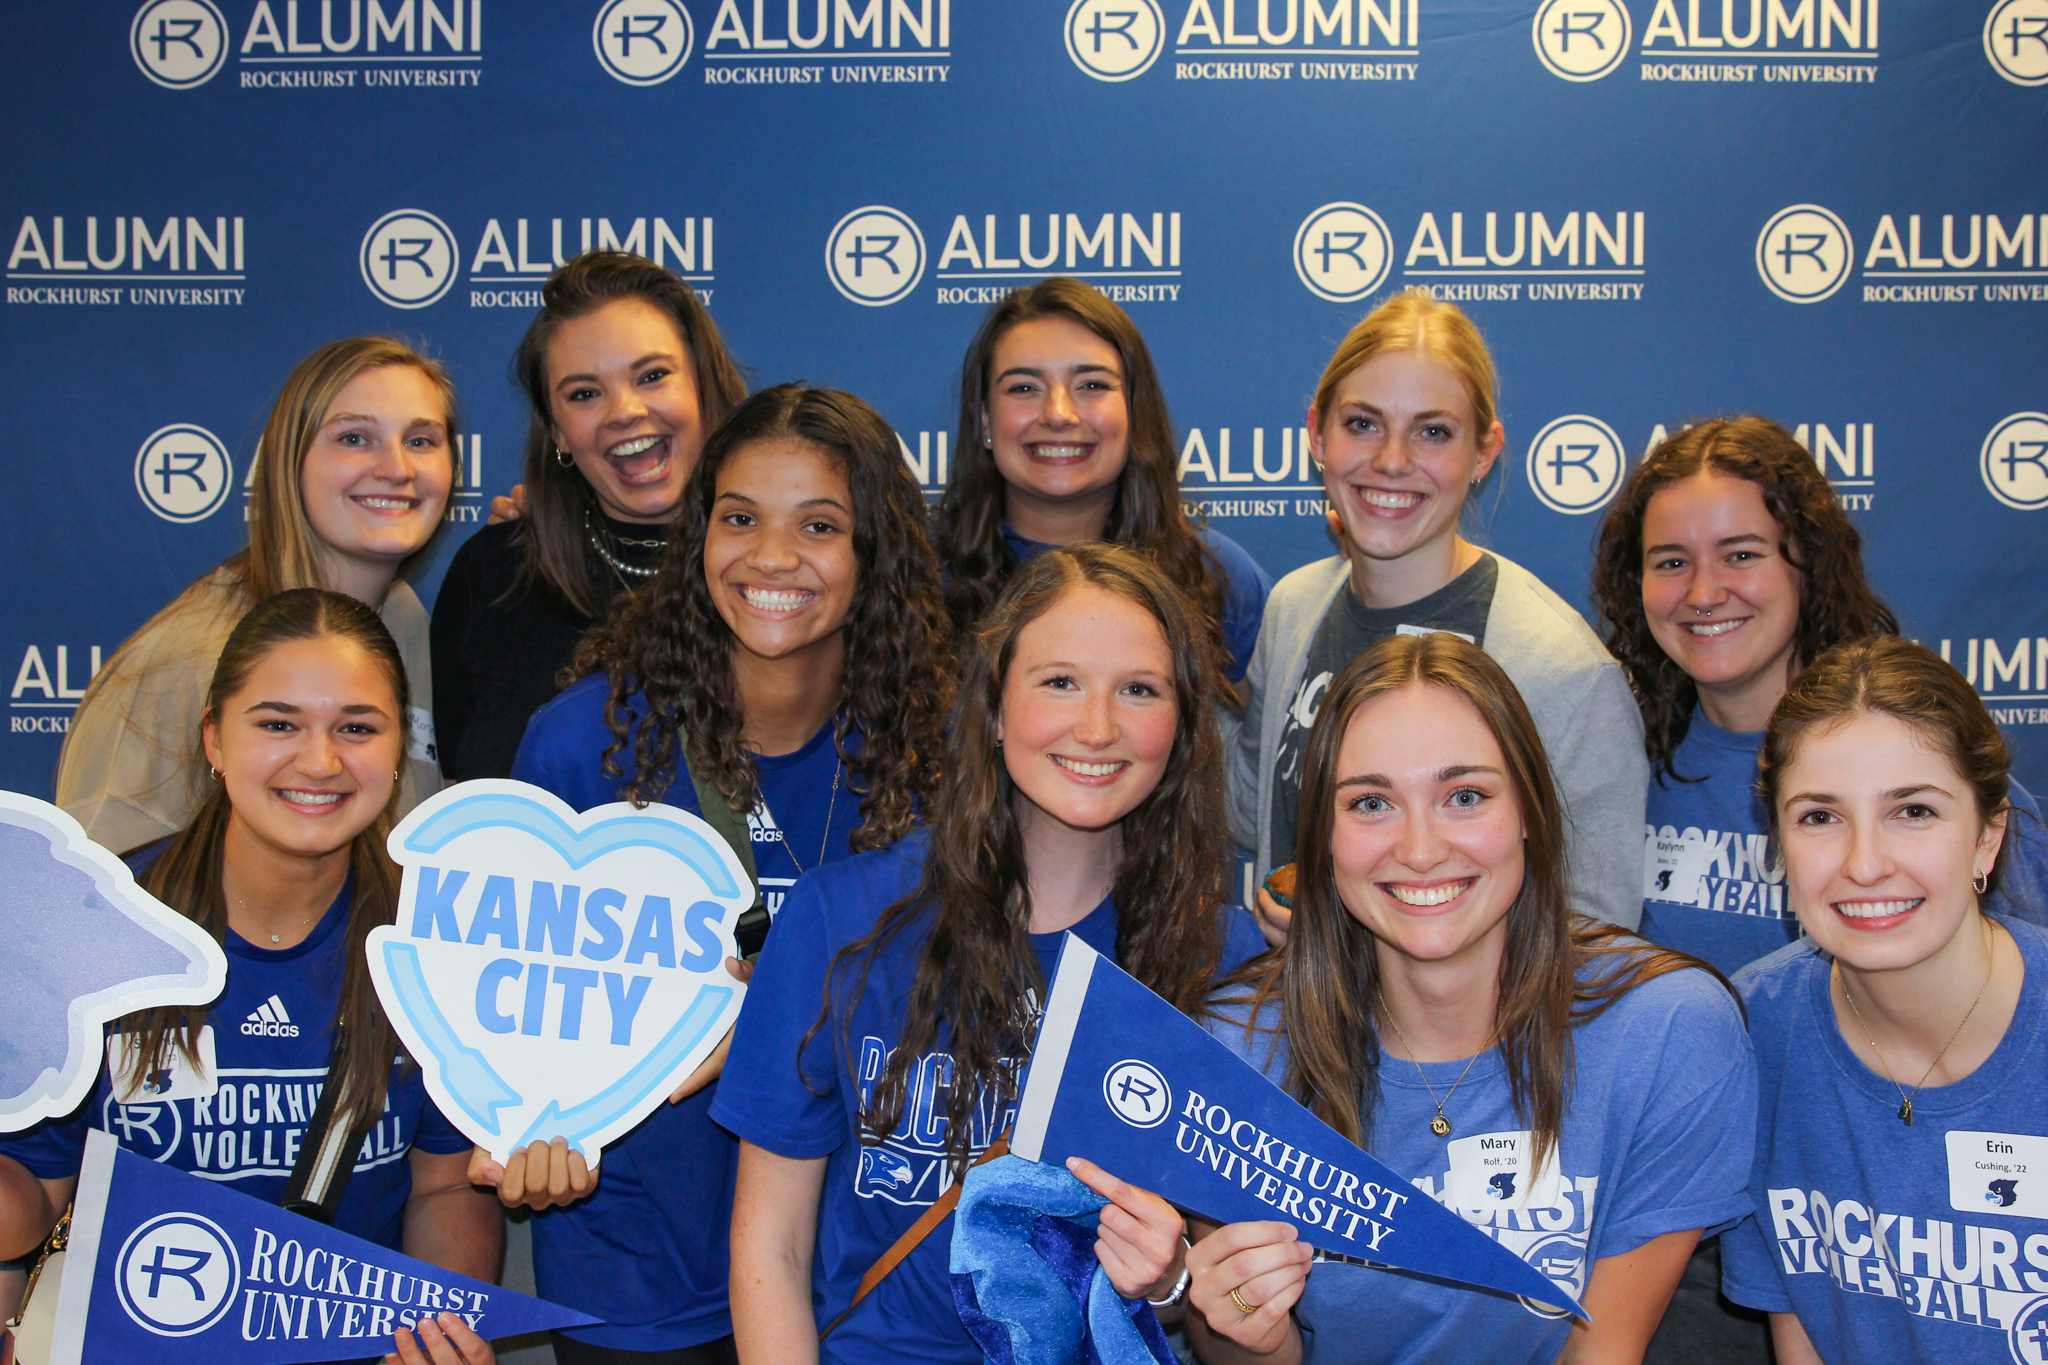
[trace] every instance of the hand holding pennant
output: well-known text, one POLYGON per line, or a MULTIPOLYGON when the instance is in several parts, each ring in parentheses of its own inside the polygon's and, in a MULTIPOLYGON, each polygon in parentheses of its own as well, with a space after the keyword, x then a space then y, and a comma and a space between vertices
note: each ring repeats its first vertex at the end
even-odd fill
POLYGON ((1294 1223, 1303 1241, 1328 1252, 1535 1300, 1585 1317, 1572 1294, 1337 1133, 1193 1021, 1069 933, 1065 941, 1017 1112, 1011 1150, 1029 1160, 1057 1163, 1076 1155, 1098 1162, 1124 1180, 1220 1223, 1278 1220, 1294 1223))

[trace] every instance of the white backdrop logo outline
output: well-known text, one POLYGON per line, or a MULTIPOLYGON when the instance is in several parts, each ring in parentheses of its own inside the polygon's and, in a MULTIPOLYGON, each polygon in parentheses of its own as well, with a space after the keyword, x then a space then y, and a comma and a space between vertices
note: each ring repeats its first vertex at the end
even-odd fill
POLYGON ((1134 1058, 1115 1063, 1104 1075, 1103 1086, 1104 1098, 1114 1113, 1124 1122, 1138 1128, 1153 1128, 1163 1122, 1171 1110, 1171 1088, 1161 1073, 1148 1063, 1134 1058))
POLYGON ((689 13, 680 0, 610 0, 600 10, 593 26, 593 45, 600 64, 610 76, 624 83, 642 88, 666 82, 686 65, 694 47, 694 27, 689 13), (607 39, 618 39, 622 49, 616 57, 607 48, 607 39), (680 38, 668 33, 671 16, 680 22, 680 38), (607 20, 618 19, 620 27, 607 34, 607 20), (657 21, 652 29, 634 26, 650 20, 657 21), (645 44, 645 52, 636 51, 636 44, 645 44), (668 51, 670 42, 677 44, 674 53, 668 51))
POLYGON ((383 303, 407 310, 427 307, 442 298, 452 286, 459 268, 460 250, 452 231, 435 214, 405 208, 381 216, 365 234, 360 253, 361 272, 366 285, 383 303))
POLYGON ((909 216, 885 205, 868 205, 842 216, 829 235, 825 254, 828 277, 843 296, 860 305, 874 307, 892 305, 908 295, 919 284, 926 265, 926 246, 920 230, 909 216), (907 264, 900 256, 906 249, 915 258, 907 264))
POLYGON ((2048 414, 2030 411, 2011 414, 1996 425, 1985 440, 1980 453, 1980 474, 1988 491, 2003 505, 2022 511, 2037 511, 2048 507, 2048 414), (2026 477, 2026 493, 2020 492, 2022 465, 2031 471, 2026 477), (2001 464, 2006 468, 2002 480, 1997 471, 2001 464))
POLYGON ((1532 23, 1532 44, 1541 63, 1554 75, 1577 84, 1599 80, 1615 71, 1627 56, 1632 40, 1632 21, 1623 0, 1543 0, 1532 23))
POLYGON ((154 514, 173 523, 188 524, 207 519, 226 502, 233 487, 233 462, 224 444, 207 429, 193 424, 173 423, 149 434, 137 452, 134 474, 137 493, 154 514))
POLYGON ((214 1221, 189 1212, 173 1212, 154 1217, 132 1232, 122 1247, 114 1268, 115 1285, 122 1308, 138 1326, 159 1337, 188 1337, 204 1332, 219 1322, 235 1304, 241 1277, 238 1253, 229 1235, 214 1221), (140 1263, 150 1250, 156 1253, 150 1264, 140 1263))
POLYGON ((1999 0, 1988 12, 1983 33, 1983 46, 1988 61, 2003 78, 2017 85, 2033 87, 2048 84, 2048 0, 1999 0), (2000 20, 2006 21, 2004 29, 2000 29, 2000 20))
POLYGON ((1339 201, 1317 208, 1300 225, 1293 243, 1293 260, 1299 280, 1315 295, 1331 302, 1351 302, 1365 297, 1381 286, 1391 269, 1394 247, 1388 228, 1378 214, 1364 205, 1339 201), (1378 258, 1376 268, 1370 259, 1376 250, 1378 258))
POLYGON ((1149 70, 1165 46, 1165 20, 1155 0, 1073 0, 1063 25, 1066 50, 1074 64, 1093 79, 1115 83, 1131 80, 1149 70), (1092 19, 1093 25, 1084 29, 1083 24, 1092 19))
POLYGON ((1774 214, 1758 235, 1755 254, 1758 274, 1772 293, 1789 302, 1803 304, 1816 303, 1833 296, 1848 279, 1853 261, 1853 239, 1841 217, 1817 204, 1795 204, 1774 214), (1809 282, 1809 266, 1822 275, 1818 283, 1809 282), (1830 254, 1838 256, 1836 263, 1829 265, 1830 254))
POLYGON ((1543 427, 1529 445, 1525 465, 1527 480, 1540 501, 1551 510, 1567 515, 1583 515, 1601 509, 1616 495, 1626 471, 1626 457, 1620 438, 1607 423, 1589 415, 1573 414, 1558 418, 1543 427), (1544 476, 1547 469, 1552 485, 1546 486, 1544 476))
POLYGON ((225 19, 211 0, 145 0, 131 24, 130 53, 145 77, 166 89, 185 90, 207 83, 223 67, 229 43, 225 19), (152 17, 157 21, 153 30, 147 24, 152 17), (206 45, 210 38, 212 46, 210 56, 206 45))

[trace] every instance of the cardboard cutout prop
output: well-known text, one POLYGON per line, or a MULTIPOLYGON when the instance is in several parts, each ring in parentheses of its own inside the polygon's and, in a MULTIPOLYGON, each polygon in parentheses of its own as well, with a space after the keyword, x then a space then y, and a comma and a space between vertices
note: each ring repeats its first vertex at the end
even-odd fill
POLYGON ((121 1149, 112 1137, 94 1129, 87 1137, 62 1280, 37 1289, 57 1295, 49 1342, 24 1343, 50 1365, 149 1361, 164 1365, 266 1365, 358 1359, 390 1351, 393 1331, 443 1311, 459 1313, 485 1339, 595 1323, 585 1315, 450 1272, 121 1149))
POLYGON ((71 1113, 91 1090, 105 1054, 103 1026, 134 1011, 161 1005, 208 1005, 225 989, 227 965, 223 950, 205 930, 142 890, 124 862, 88 839, 79 823, 55 805, 10 792, 0 792, 0 970, 0 1133, 71 1113))
POLYGON ((642 1120, 715 1048, 736 1017, 746 989, 723 966, 736 951, 732 928, 755 894, 736 856, 707 823, 675 807, 611 804, 580 815, 542 788, 505 780, 478 780, 447 788, 412 811, 390 835, 389 850, 404 872, 397 921, 368 935, 370 972, 390 1020, 422 1070, 428 1091, 449 1120, 500 1162, 532 1141, 563 1137, 594 1166, 601 1148, 642 1120))
POLYGON ((1076 1154, 1177 1205, 1221 1223, 1274 1220, 1294 1223, 1302 1239, 1325 1253, 1524 1297, 1584 1317, 1573 1294, 1337 1133, 1195 1022, 1068 933, 1024 1084, 1010 1147, 1024 1159, 1057 1164, 1076 1154))

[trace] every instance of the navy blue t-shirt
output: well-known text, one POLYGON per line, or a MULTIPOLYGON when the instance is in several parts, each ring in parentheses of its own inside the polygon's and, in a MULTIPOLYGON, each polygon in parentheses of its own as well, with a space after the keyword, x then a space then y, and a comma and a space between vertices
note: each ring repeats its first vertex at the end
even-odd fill
MULTIPOLYGON (((728 1244, 737 1144, 707 1117, 717 1084, 674 1104, 663 1104, 631 1133, 605 1150, 594 1195, 568 1208, 543 1212, 532 1219, 537 1286, 542 1297, 603 1319, 606 1325, 571 1331, 576 1339, 618 1350, 651 1352, 695 1345, 729 1335, 728 1244)), ((821 850, 827 863, 849 856, 849 837, 861 822, 858 795, 849 791, 829 724, 794 754, 756 758, 764 802, 748 819, 763 898, 774 913, 801 869, 815 868, 821 850)), ((604 776, 600 764, 611 737, 602 715, 610 685, 602 674, 580 680, 533 714, 510 775, 548 790, 579 811, 619 800, 620 780, 604 776)), ((687 768, 679 754, 677 775, 661 799, 667 804, 701 814, 687 768)), ((628 702, 636 716, 645 715, 645 701, 636 693, 628 702)))
MULTIPOLYGON (((0 1150, 42 1179, 77 1175, 88 1128, 106 1131, 132 1152, 274 1204, 281 1198, 327 1075, 343 973, 352 880, 301 943, 282 950, 261 949, 228 930, 223 943, 230 966, 225 991, 209 1008, 199 1050, 213 1052, 214 1070, 203 1075, 180 1053, 144 1079, 144 1090, 133 1093, 126 1067, 118 1077, 106 1064, 83 1108, 67 1119, 51 1120, 0 1144, 0 1150)), ((444 1118, 426 1095, 419 1069, 409 1064, 395 1068, 383 1114, 364 1143, 336 1217, 337 1229, 400 1250, 404 1207, 412 1188, 408 1152, 414 1147, 433 1154, 466 1153, 472 1144, 444 1118)), ((141 869, 156 856, 153 848, 130 860, 141 869)))
MULTIPOLYGON (((819 1017, 829 967, 838 951, 871 931, 885 908, 913 893, 919 881, 930 835, 922 830, 893 846, 838 863, 799 882, 770 935, 740 1019, 712 1117, 748 1141, 788 1159, 827 1158, 813 1262, 813 1302, 821 1328, 845 1310, 863 1274, 948 1187, 944 1094, 952 1064, 942 1045, 918 1060, 907 1110, 896 1132, 881 1145, 865 1145, 859 1138, 858 1112, 901 1035, 905 1000, 926 940, 929 925, 914 925, 878 954, 850 1016, 842 1011, 850 987, 837 989, 834 1012, 798 1060, 799 1043, 819 1017)), ((959 1322, 950 1287, 950 1216, 822 1343, 821 1360, 849 1365, 900 1365, 914 1361, 980 1365, 984 1356, 959 1322)), ((1266 947, 1248 913, 1225 907, 1226 944, 1220 971, 1230 971, 1266 947)), ((1118 919, 1113 901, 1106 899, 1071 931, 1114 961, 1118 919)), ((1010 1125, 1015 1105, 1000 1113, 984 1110, 974 1116, 970 1147, 977 1154, 1010 1125)), ((1041 969, 1051 979, 1063 934, 1031 935, 1041 969)))
MULTIPOLYGON (((1227 676, 1234 682, 1242 679, 1257 640, 1266 604, 1274 582, 1269 574, 1233 539, 1204 525, 1196 528, 1196 533, 1222 570, 1224 614, 1221 624, 1228 655, 1227 676)), ((1005 526, 1005 544, 1022 562, 1057 546, 1024 538, 1005 526)))
POLYGON ((2048 934, 2026 922, 2001 918, 2022 953, 2025 979, 2015 1014, 1991 1056, 1965 1079, 1915 1093, 1911 1127, 1898 1120, 1899 1092, 1892 1080, 1868 1068, 1844 1041, 1832 1003, 1831 962, 1810 940, 1787 946, 1735 977, 1748 1009, 1761 1083, 1751 1192, 1755 1214, 1723 1236, 1723 1291, 1738 1304, 1797 1315, 1822 1360, 1834 1365, 1863 1361, 1998 1365, 2048 1359, 2048 1003, 2048 934))
MULTIPOLYGON (((1647 793, 1642 938, 1701 957, 1729 975, 1797 939, 1800 932, 1756 782, 1763 733, 1733 733, 1716 726, 1696 707, 1685 738, 1674 752, 1673 767, 1685 782, 1663 773, 1654 774, 1647 793)), ((2008 820, 2006 867, 1998 892, 1985 901, 1987 911, 2041 923, 2048 919, 2048 842, 2034 797, 2015 781, 2008 795, 2015 812, 2008 820)))

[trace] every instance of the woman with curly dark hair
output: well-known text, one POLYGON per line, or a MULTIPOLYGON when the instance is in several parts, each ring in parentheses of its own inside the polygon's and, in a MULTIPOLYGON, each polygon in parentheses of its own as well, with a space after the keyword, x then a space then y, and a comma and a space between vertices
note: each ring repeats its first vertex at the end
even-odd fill
MULTIPOLYGON (((949 1277, 950 1209, 961 1173, 1006 1130, 1064 932, 1070 930, 1187 1013, 1201 1011, 1213 980, 1262 948, 1250 916, 1221 904, 1226 883, 1214 647, 1195 606, 1147 555, 1092 543, 1048 552, 1022 566, 971 639, 931 831, 825 869, 799 883, 769 939, 712 1116, 743 1138, 733 1217, 733 1316, 740 1348, 751 1361, 982 1361, 954 1306, 949 1277)), ((1171 1207, 1080 1162, 1073 1172, 1108 1199, 1097 1252, 1124 1297, 1170 1300, 1182 1270, 1181 1218, 1171 1207)))
MULTIPOLYGON (((545 787, 579 810, 620 799, 698 809, 697 790, 713 790, 747 820, 761 890, 771 913, 797 878, 858 851, 900 841, 935 795, 949 697, 948 628, 920 493, 903 462, 894 432, 867 404, 845 392, 786 383, 747 398, 703 445, 658 576, 580 649, 574 668, 584 675, 533 717, 512 775, 545 787)), ((535 1269, 542 1294, 605 1320, 556 1348, 563 1362, 731 1360, 726 1267, 735 1142, 709 1119, 715 1064, 690 1079, 669 1105, 604 1154, 602 1182, 562 1146, 528 1148, 502 1170, 480 1171, 508 1201, 551 1211, 534 1220, 535 1269)))
POLYGON ((961 367, 954 473, 938 512, 938 535, 950 609, 959 628, 966 629, 991 605, 1019 564, 1056 545, 1099 539, 1148 552, 1187 590, 1221 637, 1227 679, 1241 680, 1257 637, 1272 579, 1233 539, 1189 522, 1181 506, 1171 417, 1145 339, 1127 313, 1098 290, 1077 278, 1054 277, 1012 292, 990 311, 970 343, 961 367))

